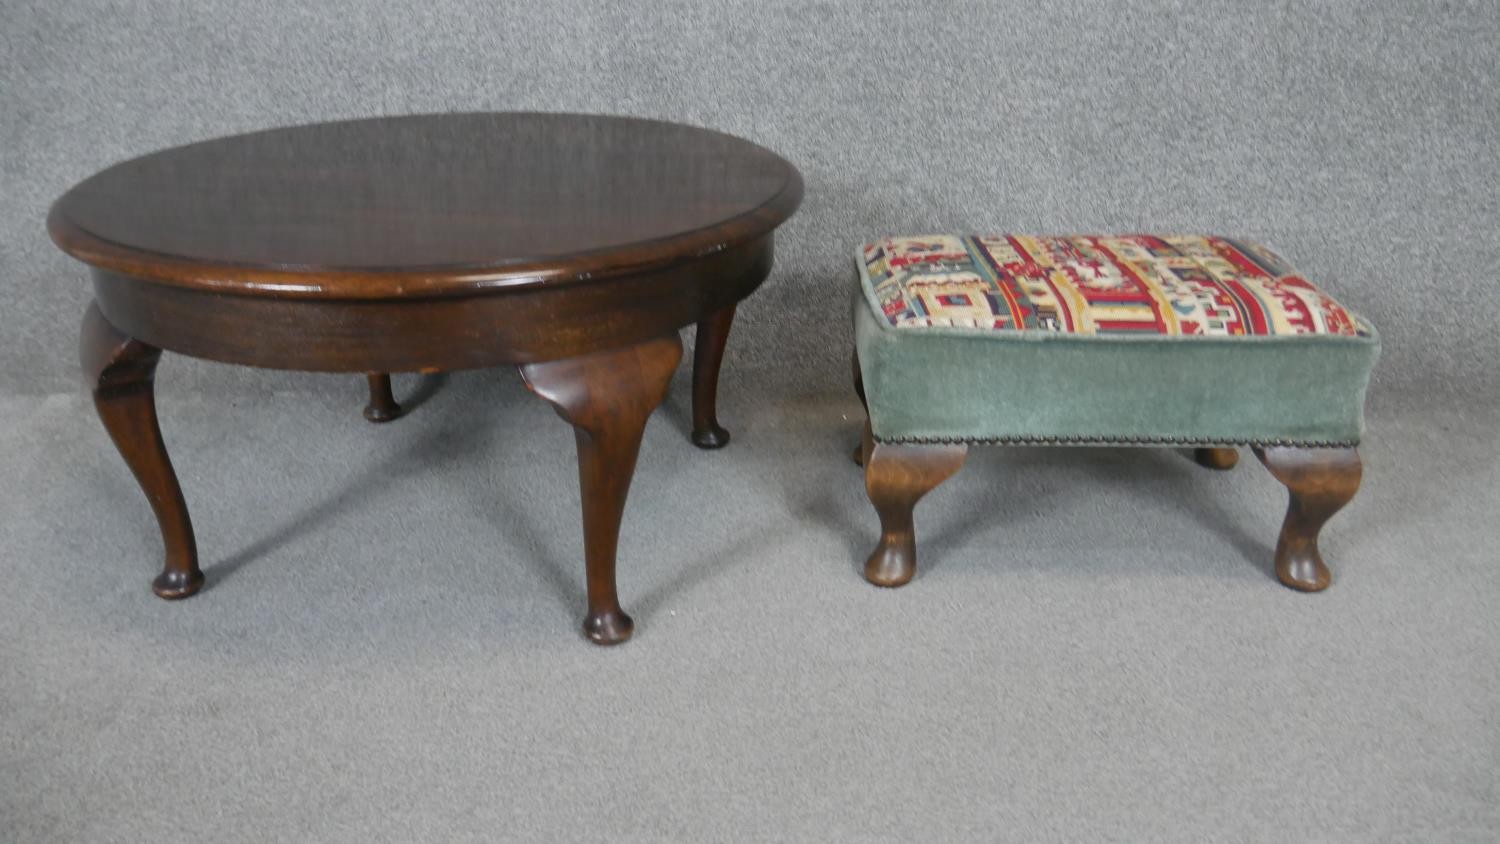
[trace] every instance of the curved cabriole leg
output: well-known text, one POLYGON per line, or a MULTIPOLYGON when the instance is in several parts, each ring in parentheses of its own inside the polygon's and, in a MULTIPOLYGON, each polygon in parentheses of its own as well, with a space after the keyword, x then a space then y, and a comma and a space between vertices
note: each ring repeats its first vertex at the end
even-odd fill
POLYGON ((391 421, 399 417, 401 413, 401 407, 395 400, 393 395, 390 375, 386 373, 369 373, 367 376, 369 388, 369 402, 363 412, 364 418, 373 423, 381 423, 391 421))
POLYGON ((634 623, 619 607, 615 579, 616 553, 621 520, 646 420, 665 397, 670 379, 682 356, 680 339, 674 334, 634 346, 575 358, 521 365, 520 370, 528 389, 553 405, 559 415, 574 426, 577 445, 583 516, 589 609, 583 627, 588 638, 598 644, 618 644, 630 639, 634 623))
POLYGON ((865 577, 878 586, 895 587, 909 582, 915 573, 916 556, 913 509, 922 497, 960 469, 967 454, 967 445, 901 445, 875 442, 868 421, 864 429, 862 446, 867 494, 880 517, 883 536, 865 564, 865 577))
POLYGON ((1199 465, 1216 470, 1230 470, 1236 466, 1239 458, 1238 449, 1225 447, 1217 448, 1196 448, 1194 452, 1194 459, 1199 465))
POLYGON ((91 386, 97 413, 115 445, 137 479, 157 518, 165 547, 165 567, 152 583, 153 592, 163 599, 181 599, 199 591, 205 579, 198 565, 196 544, 186 504, 165 447, 155 410, 153 380, 161 350, 125 336, 106 320, 95 304, 91 304, 83 320, 80 342, 81 367, 91 386))
POLYGON ((708 316, 697 324, 693 366, 693 430, 690 441, 702 449, 718 449, 728 444, 731 435, 717 423, 716 402, 719 373, 736 307, 732 305, 708 316))
MULTIPOLYGON (((863 407, 868 419, 868 407, 857 348, 851 356, 853 387, 863 407)), ((854 463, 859 466, 864 466, 864 456, 865 445, 862 437, 862 442, 856 445, 853 450, 851 456, 854 463)))
POLYGON ((1354 448, 1312 448, 1272 447, 1255 449, 1256 455, 1276 479, 1288 488, 1290 501, 1275 553, 1275 569, 1278 577, 1287 587, 1312 592, 1324 590, 1331 583, 1331 573, 1321 557, 1318 546, 1319 533, 1324 524, 1353 498, 1359 487, 1362 474, 1362 463, 1354 448))

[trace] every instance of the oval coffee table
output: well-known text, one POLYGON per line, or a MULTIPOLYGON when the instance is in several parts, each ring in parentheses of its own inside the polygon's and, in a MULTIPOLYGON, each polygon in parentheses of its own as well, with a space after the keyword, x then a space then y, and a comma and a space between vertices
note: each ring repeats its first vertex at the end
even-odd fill
POLYGON ((795 211, 802 196, 802 180, 794 167, 763 147, 717 132, 649 120, 560 114, 453 114, 350 121, 273 130, 178 147, 116 165, 77 185, 53 206, 47 225, 57 245, 92 268, 95 298, 82 323, 81 356, 99 415, 154 508, 165 543, 165 566, 152 588, 163 599, 187 598, 204 584, 189 515, 158 427, 152 383, 161 350, 252 367, 368 374, 372 396, 366 415, 376 420, 394 415, 387 373, 518 365, 526 384, 575 428, 581 486, 588 594, 585 634, 601 645, 626 641, 634 626, 616 599, 615 562, 619 527, 646 419, 662 400, 681 355, 679 328, 698 324, 693 377, 694 443, 716 448, 728 439, 714 416, 718 371, 736 305, 766 279, 773 261, 773 230, 795 211))

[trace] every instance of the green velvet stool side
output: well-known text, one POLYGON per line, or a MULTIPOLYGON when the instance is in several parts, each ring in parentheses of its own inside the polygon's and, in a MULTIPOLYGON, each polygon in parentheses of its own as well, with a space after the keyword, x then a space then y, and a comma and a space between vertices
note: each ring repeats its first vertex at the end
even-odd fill
POLYGON ((866 578, 881 586, 900 586, 915 574, 916 547, 912 513, 917 501, 961 468, 969 444, 1192 446, 1198 463, 1218 470, 1234 467, 1243 444, 1288 488, 1290 503, 1276 551, 1277 576, 1290 588, 1318 592, 1332 581, 1316 542, 1323 524, 1359 489, 1364 396, 1380 347, 1374 328, 1307 281, 1264 245, 1208 236, 1088 236, 1058 237, 937 235, 886 239, 866 245, 858 254, 859 282, 854 304, 854 383, 869 416, 855 459, 865 467, 866 492, 880 517, 883 535, 866 564, 866 578))

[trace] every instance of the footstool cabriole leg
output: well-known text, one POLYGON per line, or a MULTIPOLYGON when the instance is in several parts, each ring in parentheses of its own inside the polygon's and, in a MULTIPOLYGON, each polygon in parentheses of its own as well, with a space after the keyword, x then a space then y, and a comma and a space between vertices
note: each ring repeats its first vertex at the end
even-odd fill
POLYGON ((1331 583, 1331 574, 1321 556, 1318 546, 1319 533, 1324 524, 1353 498, 1359 488, 1363 467, 1355 448, 1315 448, 1271 447, 1255 449, 1256 455, 1276 479, 1289 489, 1289 504, 1275 553, 1275 570, 1280 581, 1289 587, 1303 591, 1321 591, 1331 583))
POLYGON ((205 580, 198 563, 195 539, 187 508, 161 434, 154 402, 154 373, 162 351, 123 334, 107 321, 96 305, 90 305, 83 320, 80 342, 81 367, 91 386, 95 405, 101 421, 144 492, 157 518, 165 547, 164 568, 151 584, 155 594, 165 599, 185 598, 197 592, 205 580))
POLYGON ((364 417, 370 422, 381 423, 395 420, 401 413, 401 407, 395 400, 389 373, 369 373, 367 376, 369 388, 369 401, 363 412, 364 417))
MULTIPOLYGON (((868 418, 868 403, 864 387, 862 373, 857 348, 851 356, 853 387, 868 418)), ((854 463, 860 466, 864 465, 865 452, 864 437, 861 443, 854 447, 851 457, 854 463)))
POLYGON ((1236 467, 1239 457, 1238 449, 1230 447, 1206 447, 1194 449, 1194 458, 1197 463, 1205 467, 1218 470, 1228 470, 1236 467))
POLYGON ((869 423, 865 424, 863 439, 863 452, 867 493, 880 518, 882 534, 879 543, 866 562, 865 575, 870 582, 881 586, 894 587, 908 583, 915 574, 916 554, 913 512, 915 506, 922 497, 960 469, 966 457, 967 446, 963 444, 941 445, 904 445, 874 442, 869 423))
POLYGON ((568 359, 521 365, 520 371, 529 389, 553 405, 560 416, 575 428, 580 478, 589 605, 583 628, 589 639, 599 644, 619 644, 631 638, 633 622, 618 604, 615 573, 617 543, 622 516, 647 418, 665 397, 670 379, 682 356, 680 339, 674 334, 631 347, 568 359))
POLYGON ((690 440, 702 449, 718 449, 728 444, 731 435, 717 423, 716 402, 719 375, 728 337, 736 311, 736 305, 731 305, 708 316, 697 324, 693 366, 693 431, 690 440))

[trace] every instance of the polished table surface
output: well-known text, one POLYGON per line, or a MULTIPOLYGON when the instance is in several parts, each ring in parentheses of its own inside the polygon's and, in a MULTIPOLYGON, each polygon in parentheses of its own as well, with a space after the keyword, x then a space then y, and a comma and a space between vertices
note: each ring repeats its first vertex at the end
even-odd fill
POLYGON ((800 202, 802 180, 793 166, 761 146, 721 133, 658 121, 568 114, 456 114, 358 120, 272 130, 178 147, 116 165, 82 182, 56 203, 48 226, 64 250, 97 266, 128 272, 149 268, 153 278, 208 288, 361 298, 452 292, 487 286, 567 281, 714 250, 775 228, 800 202))
POLYGON ((81 182, 54 204, 47 227, 60 248, 91 266, 96 297, 84 319, 80 354, 102 421, 154 506, 166 547, 166 565, 152 587, 163 598, 188 597, 203 585, 191 524, 157 423, 152 385, 161 350, 256 367, 366 373, 371 388, 367 418, 380 422, 400 416, 387 373, 516 364, 530 389, 553 406, 577 431, 589 593, 585 631, 596 643, 624 642, 634 627, 615 596, 614 569, 619 526, 645 420, 660 402, 681 356, 680 327, 697 324, 693 371, 694 444, 717 449, 729 440, 716 415, 717 378, 736 305, 763 282, 773 266, 773 232, 801 203, 802 180, 794 167, 769 150, 723 133, 651 120, 567 114, 447 114, 358 120, 270 130, 183 146, 124 162, 81 182))

